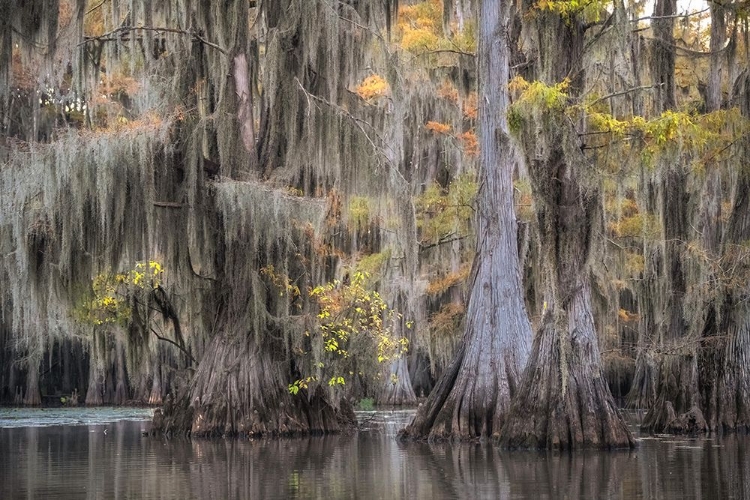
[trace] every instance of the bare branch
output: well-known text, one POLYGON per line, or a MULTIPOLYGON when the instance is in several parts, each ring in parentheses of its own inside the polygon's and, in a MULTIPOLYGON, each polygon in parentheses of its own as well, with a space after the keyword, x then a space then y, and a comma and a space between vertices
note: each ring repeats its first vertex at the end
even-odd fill
POLYGON ((437 49, 435 50, 431 50, 422 52, 417 55, 422 56, 429 55, 431 54, 450 53, 461 55, 464 55, 472 57, 476 57, 475 53, 463 51, 458 49, 437 49))
POLYGON ((717 54, 720 54, 726 51, 729 46, 730 45, 726 45, 720 49, 713 51, 700 51, 687 48, 680 45, 671 43, 651 37, 644 37, 644 39, 652 41, 657 41, 663 44, 683 52, 700 57, 706 57, 717 54))
POLYGON ((659 87, 663 85, 663 83, 657 83, 659 84, 647 85, 643 86, 635 87, 618 92, 606 95, 599 98, 592 102, 589 106, 592 106, 600 102, 611 98, 620 96, 643 90, 647 90, 652 89, 659 87))
POLYGON ((335 110, 343 116, 353 122, 356 127, 363 135, 372 148, 374 152, 379 152, 385 160, 388 165, 406 182, 401 174, 384 152, 384 148, 379 146, 375 143, 370 135, 364 128, 363 124, 373 129, 373 133, 377 136, 379 141, 383 142, 382 138, 379 136, 370 123, 351 114, 348 110, 325 99, 307 91, 296 76, 295 81, 306 97, 309 105, 311 104, 311 100, 321 103, 335 110))
POLYGON ((467 238, 467 236, 459 236, 461 237, 456 237, 448 239, 442 239, 435 243, 427 245, 423 245, 419 242, 419 251, 422 252, 434 247, 440 246, 444 244, 450 243, 463 240, 467 238))
POLYGON ((136 27, 124 26, 95 37, 86 37, 78 46, 95 41, 119 41, 116 35, 120 34, 129 33, 135 31, 145 31, 171 33, 187 35, 202 43, 219 51, 224 55, 228 55, 227 50, 218 45, 207 40, 194 31, 163 27, 136 27))
POLYGON ((347 22, 358 28, 362 29, 369 32, 373 35, 379 39, 384 43, 387 43, 381 34, 372 29, 357 22, 352 19, 343 16, 339 14, 335 10, 332 5, 330 7, 336 14, 340 20, 347 22))
POLYGON ((108 0, 102 0, 101 2, 87 10, 84 15, 89 15, 89 14, 103 6, 108 0))
POLYGON ((157 207, 172 208, 181 208, 183 204, 175 202, 157 201, 153 201, 153 205, 157 207))
POLYGON ((678 14, 669 15, 661 16, 647 16, 629 20, 634 23, 642 21, 651 20, 671 19, 684 18, 688 17, 702 14, 707 12, 711 9, 707 8, 702 10, 690 13, 686 12, 678 14))
POLYGON ((152 328, 150 328, 151 331, 159 340, 167 342, 175 346, 181 351, 194 363, 196 363, 195 359, 185 348, 174 341, 166 337, 160 335, 152 328))

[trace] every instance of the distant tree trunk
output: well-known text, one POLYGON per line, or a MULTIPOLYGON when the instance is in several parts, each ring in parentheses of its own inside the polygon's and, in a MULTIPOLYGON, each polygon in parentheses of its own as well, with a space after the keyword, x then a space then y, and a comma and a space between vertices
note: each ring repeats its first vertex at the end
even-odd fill
MULTIPOLYGON (((715 306, 715 314, 707 321, 704 331, 708 333, 700 351, 702 405, 708 428, 714 430, 750 430, 750 367, 747 361, 750 357, 750 308, 747 304, 747 280, 750 272, 743 249, 750 237, 750 172, 745 168, 739 168, 731 207, 722 244, 721 255, 725 257, 727 267, 734 270, 731 281, 715 306)), ((738 100, 740 110, 744 117, 750 117, 750 78, 746 73, 733 91, 738 100)), ((746 136, 741 144, 741 157, 746 157, 750 149, 750 141, 746 136)))
MULTIPOLYGON (((641 316, 634 382, 627 399, 630 407, 651 408, 656 401, 660 374, 659 361, 653 352, 653 342, 661 343, 664 339, 662 332, 667 324, 675 319, 665 317, 671 310, 668 305, 671 296, 662 292, 671 279, 666 271, 669 252, 657 241, 646 241, 644 250, 645 264, 644 276, 638 294, 638 308, 641 316)), ((675 64, 674 17, 676 10, 676 0, 657 0, 654 5, 652 27, 654 38, 651 47, 650 68, 652 80, 656 88, 653 104, 653 114, 657 115, 675 107, 676 103, 674 76, 675 64)), ((675 206, 680 205, 678 191, 667 192, 666 181, 652 178, 648 165, 643 165, 641 172, 643 200, 647 212, 666 216, 664 203, 671 203, 675 206)), ((676 172, 671 174, 671 183, 683 183, 676 172)), ((669 243, 674 250, 677 242, 673 240, 669 243)), ((673 270, 682 268, 673 264, 673 270)), ((663 224, 664 230, 667 231, 667 224, 663 224)), ((672 259, 678 258, 673 254, 672 259)))
POLYGON ((249 80, 251 74, 248 63, 248 59, 245 54, 238 54, 234 59, 234 71, 236 92, 239 103, 237 115, 240 126, 241 137, 244 145, 248 152, 255 153, 255 130, 253 110, 253 94, 249 80))
MULTIPOLYGON (((651 432, 700 432, 708 430, 700 408, 699 373, 696 337, 691 335, 691 324, 687 321, 686 298, 688 291, 687 265, 684 248, 691 237, 689 205, 691 196, 688 191, 689 169, 679 157, 662 161, 662 175, 647 182, 654 195, 647 200, 647 211, 660 215, 663 229, 663 242, 647 242, 646 272, 650 280, 650 302, 644 303, 644 310, 652 319, 654 331, 642 330, 641 353, 635 371, 647 372, 655 379, 647 384, 655 388, 654 400, 641 426, 651 432), (645 352, 655 346, 661 351, 656 355, 645 352), (651 362, 652 366, 646 367, 641 364, 651 362)), ((674 109, 676 105, 674 76, 675 72, 675 46, 673 36, 674 18, 655 19, 653 24, 655 37, 651 69, 655 83, 660 84, 654 110, 659 113, 674 109)), ((658 0, 653 11, 656 16, 673 16, 677 10, 674 0, 658 0)), ((691 312, 690 317, 699 317, 695 312, 691 312)), ((635 385, 634 391, 641 390, 635 385)))
MULTIPOLYGON (((662 250, 660 245, 654 242, 645 241, 644 246, 644 270, 641 281, 637 285, 637 293, 638 309, 640 316, 638 335, 638 343, 633 381, 630 391, 627 397, 627 405, 632 408, 646 409, 651 407, 655 402, 656 398, 658 368, 651 344, 656 337, 663 313, 663 309, 659 301, 664 299, 660 294, 660 284, 663 272, 661 268, 663 265, 662 250)), ((657 184, 647 178, 646 166, 643 166, 643 186, 645 205, 655 211, 657 193, 657 184)))
POLYGON ((98 337, 102 334, 94 333, 94 339, 90 347, 89 377, 87 391, 85 399, 85 405, 90 406, 99 406, 103 404, 104 387, 105 377, 104 363, 102 350, 98 337))
MULTIPOLYGON (((403 315, 396 323, 395 335, 414 341, 412 333, 406 326, 407 321, 413 321, 416 313, 416 309, 413 291, 418 263, 418 254, 417 225, 414 204, 412 198, 412 187, 403 172, 409 170, 404 164, 403 157, 405 132, 404 128, 406 104, 400 101, 407 93, 402 86, 401 76, 393 72, 389 77, 394 97, 394 108, 389 114, 390 122, 386 133, 389 146, 385 154, 390 164, 389 191, 394 197, 393 218, 398 221, 398 231, 385 230, 381 236, 381 248, 389 248, 396 258, 390 259, 383 281, 385 282, 384 291, 392 304, 392 308, 403 315)), ((377 398, 378 404, 399 405, 416 403, 416 396, 414 392, 406 358, 402 356, 391 363, 377 398)))
MULTIPOLYGON (((661 166, 664 172, 656 182, 660 204, 653 205, 662 218, 664 230, 664 243, 651 244, 653 256, 654 298, 652 312, 655 317, 660 309, 668 312, 661 321, 655 321, 657 335, 653 340, 661 352, 644 356, 653 360, 656 383, 655 403, 644 418, 643 427, 653 432, 698 433, 714 430, 747 429, 750 424, 750 410, 745 402, 750 389, 750 378, 745 361, 750 353, 747 310, 744 295, 746 275, 739 250, 749 236, 747 190, 750 186, 745 169, 740 169, 728 176, 724 175, 719 160, 701 177, 693 177, 685 159, 678 158, 661 166), (699 234, 700 256, 692 255, 686 243, 694 239, 696 230, 699 234), (724 192, 735 193, 727 213, 723 213, 724 192)), ((706 112, 717 111, 722 105, 722 70, 726 37, 726 20, 724 6, 711 4, 712 18, 710 44, 711 55, 706 96, 706 112)), ((732 96, 738 98, 743 115, 750 116, 746 102, 733 88, 732 96)), ((736 146, 747 151, 747 138, 736 146)))
POLYGON ((732 28, 727 45, 726 54, 727 82, 728 91, 727 100, 728 106, 732 106, 735 101, 735 97, 736 83, 738 83, 740 73, 744 70, 741 64, 737 64, 737 58, 738 50, 741 46, 738 41, 738 37, 740 33, 741 20, 736 15, 732 20, 732 28))
MULTIPOLYGON (((406 405, 416 403, 416 396, 414 392, 408 367, 406 354, 398 358, 391 361, 387 369, 384 370, 385 379, 377 396, 377 403, 384 405, 406 405)), ((403 326, 411 312, 408 307, 404 310, 407 300, 403 300, 402 294, 400 294, 394 305, 394 309, 407 316, 398 321, 398 329, 394 333, 396 337, 406 337, 408 333, 407 329, 403 326)))
POLYGON ((162 373, 160 348, 158 345, 152 359, 153 362, 152 367, 152 385, 148 401, 148 405, 161 405, 163 401, 162 396, 162 373))
POLYGON ((672 166, 664 165, 667 171, 661 185, 663 205, 657 213, 661 212, 663 218, 664 240, 661 280, 664 287, 659 291, 665 296, 660 301, 667 313, 657 325, 658 343, 662 350, 658 358, 656 401, 644 419, 643 427, 654 432, 662 432, 668 429, 673 418, 691 410, 699 404, 698 367, 695 347, 690 345, 689 330, 685 317, 685 300, 687 285, 683 255, 685 242, 689 239, 688 234, 689 224, 687 210, 687 196, 686 191, 687 173, 680 164, 672 166))
POLYGON ((72 356, 74 347, 74 343, 66 338, 59 343, 60 355, 63 369, 61 387, 63 394, 70 394, 74 387, 71 378, 71 365, 73 358, 72 356))
MULTIPOLYGON (((634 87, 640 87, 642 84, 643 69, 642 68, 644 52, 644 43, 642 38, 637 33, 630 37, 630 66, 632 69, 633 81, 634 87)), ((633 108, 631 113, 635 116, 644 116, 644 100, 640 93, 635 93, 632 102, 633 108)), ((637 17, 637 13, 633 12, 633 17, 637 17)))
MULTIPOLYGON (((740 311, 744 308, 737 304, 723 312, 725 305, 720 303, 723 293, 699 293, 697 308, 694 299, 691 309, 695 310, 690 317, 696 318, 695 309, 699 310, 703 325, 700 332, 701 341, 697 348, 698 386, 700 393, 700 405, 706 429, 716 429, 724 404, 719 400, 723 397, 721 385, 725 363, 732 358, 733 350, 727 351, 726 335, 739 339, 743 337, 742 332, 727 333, 729 322, 736 324, 733 319, 739 319, 739 324, 744 323, 744 318, 735 316, 735 309, 740 311)), ((698 213, 702 247, 710 262, 719 262, 723 254, 731 256, 731 249, 722 252, 722 238, 725 228, 722 205, 723 197, 722 178, 723 168, 717 165, 706 172, 703 186, 699 213, 698 213)), ((717 111, 721 105, 721 79, 720 64, 723 57, 718 52, 725 40, 725 24, 723 8, 717 5, 711 4, 712 18, 710 49, 712 53, 709 74, 707 112, 717 111)), ((718 284, 722 281, 710 264, 699 261, 700 268, 718 284)), ((727 298, 724 303, 731 303, 733 298, 727 298)), ((697 283, 694 289, 701 289, 701 284, 697 283)), ((700 280, 691 277, 692 284, 700 280)), ((744 175, 739 173, 741 185, 744 175)), ((737 221, 734 216, 732 222, 737 221)))
MULTIPOLYGON (((3 135, 8 134, 10 127, 10 117, 11 88, 12 76, 12 30, 10 24, 5 21, 3 29, 0 30, 0 131, 3 135)), ((6 20, 10 19, 11 2, 0 2, 0 18, 6 20)))
POLYGON ((480 164, 477 222, 477 252, 474 263, 464 338, 452 363, 445 371, 426 401, 419 409, 413 421, 402 433, 402 437, 468 439, 498 435, 519 382, 521 372, 528 356, 531 333, 523 297, 517 242, 517 227, 514 209, 512 176, 516 159, 509 137, 506 115, 508 107, 509 55, 508 35, 512 2, 484 0, 479 5, 479 45, 478 49, 480 164))
POLYGON ((717 2, 711 2, 709 6, 711 13, 711 19, 709 49, 711 53, 707 90, 706 112, 711 112, 720 109, 722 102, 722 69, 723 63, 726 59, 723 49, 726 42, 726 19, 724 6, 717 2))
POLYGON ((390 367, 386 371, 386 380, 377 399, 377 404, 388 405, 395 405, 414 404, 416 401, 416 396, 412 387, 410 375, 408 369, 407 358, 402 356, 390 363, 390 367))
POLYGON ((39 376, 40 362, 38 358, 32 356, 27 362, 28 369, 26 381, 26 387, 25 396, 22 403, 26 406, 37 406, 41 405, 41 397, 39 383, 39 376))
POLYGON ((124 405, 128 399, 128 387, 126 369, 126 361, 125 357, 124 346, 122 342, 116 339, 115 354, 115 366, 116 382, 113 400, 113 404, 118 405, 124 405))
MULTIPOLYGON (((519 137, 526 158, 538 220, 545 305, 539 330, 534 339, 530 358, 501 434, 500 445, 510 448, 535 448, 564 449, 584 447, 607 448, 633 447, 634 442, 626 424, 618 410, 602 372, 601 360, 592 311, 590 275, 588 263, 594 227, 601 222, 601 206, 597 180, 584 155, 573 123, 562 111, 543 108, 521 118, 519 137)), ((558 14, 536 12, 529 26, 532 37, 537 39, 537 77, 547 84, 555 84, 570 76, 572 94, 579 91, 583 77, 581 63, 583 44, 583 28, 576 19, 563 20, 558 14)))
POLYGON ((674 16, 676 12, 676 0, 656 0, 653 12, 654 18, 651 23, 654 38, 650 60, 652 77, 656 88, 655 113, 659 114, 668 109, 672 109, 676 106, 675 89, 675 46, 673 33, 674 29, 674 16))

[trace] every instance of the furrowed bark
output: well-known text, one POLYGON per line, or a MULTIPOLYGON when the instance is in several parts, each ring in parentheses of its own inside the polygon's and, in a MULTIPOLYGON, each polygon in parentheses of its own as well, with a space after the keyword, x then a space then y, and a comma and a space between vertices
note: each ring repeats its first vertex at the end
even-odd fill
MULTIPOLYGON (((516 108, 517 136, 526 159, 538 221, 544 304, 540 329, 534 339, 532 350, 499 440, 502 447, 560 449, 583 448, 626 448, 634 446, 633 438, 617 408, 604 378, 592 310, 589 260, 594 228, 601 223, 601 207, 597 176, 584 154, 572 120, 560 109, 541 103, 528 103, 516 108)), ((577 19, 562 19, 557 13, 536 13, 528 28, 538 55, 535 76, 547 85, 553 85, 569 77, 570 93, 574 96, 580 91, 583 78, 581 63, 583 44, 583 27, 577 19)))
POLYGON ((471 280, 471 289, 466 318, 466 329, 461 348, 412 422, 402 433, 402 437, 437 439, 467 439, 484 438, 497 435, 505 420, 511 399, 516 391, 522 369, 528 356, 530 337, 530 328, 523 298, 517 242, 517 227, 514 209, 512 177, 516 162, 515 151, 509 139, 507 122, 509 67, 510 49, 508 45, 512 4, 506 1, 496 2, 485 0, 479 4, 479 47, 478 52, 480 143, 480 166, 477 223, 477 249, 471 280))
POLYGON ((170 398, 154 418, 154 432, 200 436, 273 436, 307 434, 324 434, 345 431, 353 427, 356 418, 345 399, 338 408, 329 405, 321 388, 311 395, 303 394, 291 395, 286 387, 288 383, 279 367, 280 360, 274 358, 267 348, 256 345, 250 340, 219 334, 212 341, 186 393, 170 398))

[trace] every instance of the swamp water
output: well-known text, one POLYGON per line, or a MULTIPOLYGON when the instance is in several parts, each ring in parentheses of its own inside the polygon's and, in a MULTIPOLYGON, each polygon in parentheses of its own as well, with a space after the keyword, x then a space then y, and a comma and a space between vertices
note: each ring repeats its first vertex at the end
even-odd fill
POLYGON ((573 453, 505 452, 489 446, 399 443, 394 434, 410 420, 413 411, 358 412, 361 431, 354 435, 280 440, 199 440, 150 438, 141 435, 149 426, 150 409, 78 409, 40 410, 0 409, 0 499, 32 498, 109 499, 172 498, 176 499, 283 498, 441 499, 450 498, 551 499, 555 498, 618 499, 737 499, 750 498, 750 437, 745 435, 696 439, 639 436, 638 448, 631 452, 577 452, 573 453))

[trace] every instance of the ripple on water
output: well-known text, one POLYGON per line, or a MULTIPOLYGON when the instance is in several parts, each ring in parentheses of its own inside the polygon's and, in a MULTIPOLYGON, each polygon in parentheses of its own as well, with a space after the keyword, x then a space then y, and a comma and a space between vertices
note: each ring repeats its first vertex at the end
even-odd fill
POLYGON ((95 425, 112 423, 124 420, 134 420, 138 421, 149 420, 153 417, 153 408, 137 408, 105 407, 91 408, 75 407, 73 408, 0 408, 0 428, 35 427, 41 427, 67 425, 73 426, 80 425, 95 425))
POLYGON ((416 409, 380 409, 371 411, 355 411, 358 423, 359 430, 364 431, 379 431, 389 436, 391 435, 395 436, 399 430, 405 427, 410 423, 416 412, 416 409))

